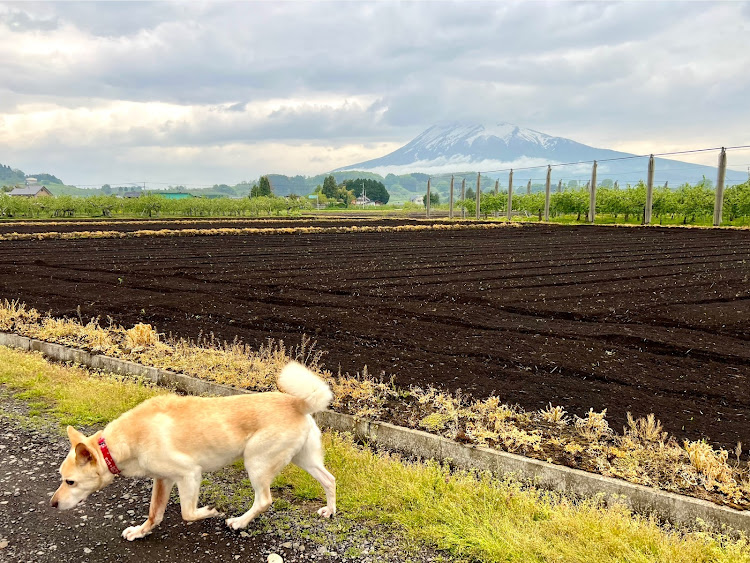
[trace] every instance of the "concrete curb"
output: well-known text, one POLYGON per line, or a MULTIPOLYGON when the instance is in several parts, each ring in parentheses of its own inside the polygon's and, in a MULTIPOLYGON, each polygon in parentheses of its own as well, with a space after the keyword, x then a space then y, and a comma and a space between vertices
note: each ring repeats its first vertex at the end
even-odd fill
MULTIPOLYGON (((672 493, 505 452, 462 444, 421 431, 399 427, 388 423, 371 421, 331 411, 325 411, 314 415, 320 426, 342 432, 350 432, 358 439, 374 443, 383 448, 427 459, 435 459, 459 468, 489 471, 495 474, 513 474, 519 478, 529 480, 541 487, 584 497, 590 497, 603 494, 608 501, 621 502, 638 513, 655 514, 671 523, 694 525, 697 518, 718 529, 724 526, 750 534, 750 511, 740 511, 695 498, 672 493)), ((193 377, 124 360, 91 353, 87 351, 7 333, 0 332, 0 345, 25 350, 38 351, 52 360, 73 362, 116 373, 140 376, 183 393, 205 395, 230 395, 248 393, 248 391, 206 381, 193 377)))

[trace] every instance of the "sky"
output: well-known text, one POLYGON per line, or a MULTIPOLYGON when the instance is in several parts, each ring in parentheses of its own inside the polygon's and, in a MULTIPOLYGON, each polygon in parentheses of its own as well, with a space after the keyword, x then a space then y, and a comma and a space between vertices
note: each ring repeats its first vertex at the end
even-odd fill
MULTIPOLYGON (((31 173, 51 172, 68 184, 93 187, 147 182, 148 187, 230 185, 268 173, 314 175, 390 153, 434 124, 456 121, 490 124, 503 121, 590 145, 640 154, 750 144, 750 3, 746 2, 233 2, 0 2, 0 163, 31 173)), ((729 166, 742 170, 750 164, 750 151, 730 153, 729 166)), ((683 159, 715 166, 716 154, 698 155, 683 159)))

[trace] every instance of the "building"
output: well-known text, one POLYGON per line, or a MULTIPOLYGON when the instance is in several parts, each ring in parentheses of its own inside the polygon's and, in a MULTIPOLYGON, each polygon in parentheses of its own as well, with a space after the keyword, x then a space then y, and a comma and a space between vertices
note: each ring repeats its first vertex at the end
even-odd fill
POLYGON ((32 198, 43 197, 50 197, 54 195, 44 186, 36 184, 31 184, 24 187, 18 187, 13 189, 9 194, 11 196, 32 198))
POLYGON ((375 201, 370 200, 366 195, 362 194, 354 200, 354 205, 357 206, 363 206, 361 207, 369 206, 373 206, 377 205, 375 201))

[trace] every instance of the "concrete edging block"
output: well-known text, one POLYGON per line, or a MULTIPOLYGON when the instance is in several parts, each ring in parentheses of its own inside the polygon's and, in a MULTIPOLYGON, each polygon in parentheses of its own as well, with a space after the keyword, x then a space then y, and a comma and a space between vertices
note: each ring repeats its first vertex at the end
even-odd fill
POLYGON ((30 350, 31 342, 30 338, 21 336, 16 334, 0 332, 0 345, 25 350, 27 351, 30 350))
MULTIPOLYGON (((385 449, 402 452, 426 459, 435 459, 459 468, 486 471, 496 474, 511 474, 545 488, 584 497, 591 497, 603 494, 607 501, 623 503, 636 512, 653 513, 673 523, 693 525, 698 518, 717 528, 725 526, 750 534, 750 511, 740 511, 702 500, 534 459, 506 452, 463 444, 425 432, 327 410, 313 415, 317 422, 322 427, 342 432, 349 432, 357 439, 373 443, 385 449)), ((53 359, 61 361, 71 361, 116 373, 145 377, 153 382, 188 394, 229 396, 251 392, 185 375, 60 345, 0 332, 0 345, 27 350, 36 350, 53 359)))

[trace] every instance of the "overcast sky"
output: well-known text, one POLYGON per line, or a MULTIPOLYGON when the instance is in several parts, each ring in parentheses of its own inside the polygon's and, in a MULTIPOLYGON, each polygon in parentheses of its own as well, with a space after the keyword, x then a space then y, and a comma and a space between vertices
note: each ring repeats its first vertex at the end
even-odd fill
MULTIPOLYGON (((50 172, 72 185, 137 182, 195 185, 238 182, 267 173, 311 175, 390 153, 433 124, 456 120, 489 123, 505 121, 590 145, 641 154, 708 147, 750 144, 750 3, 744 2, 524 2, 335 2, 170 2, 0 3, 0 162, 29 173, 50 172)), ((730 154, 730 163, 743 171, 750 162, 750 152, 730 154)), ((714 154, 705 163, 716 165, 714 154)))

